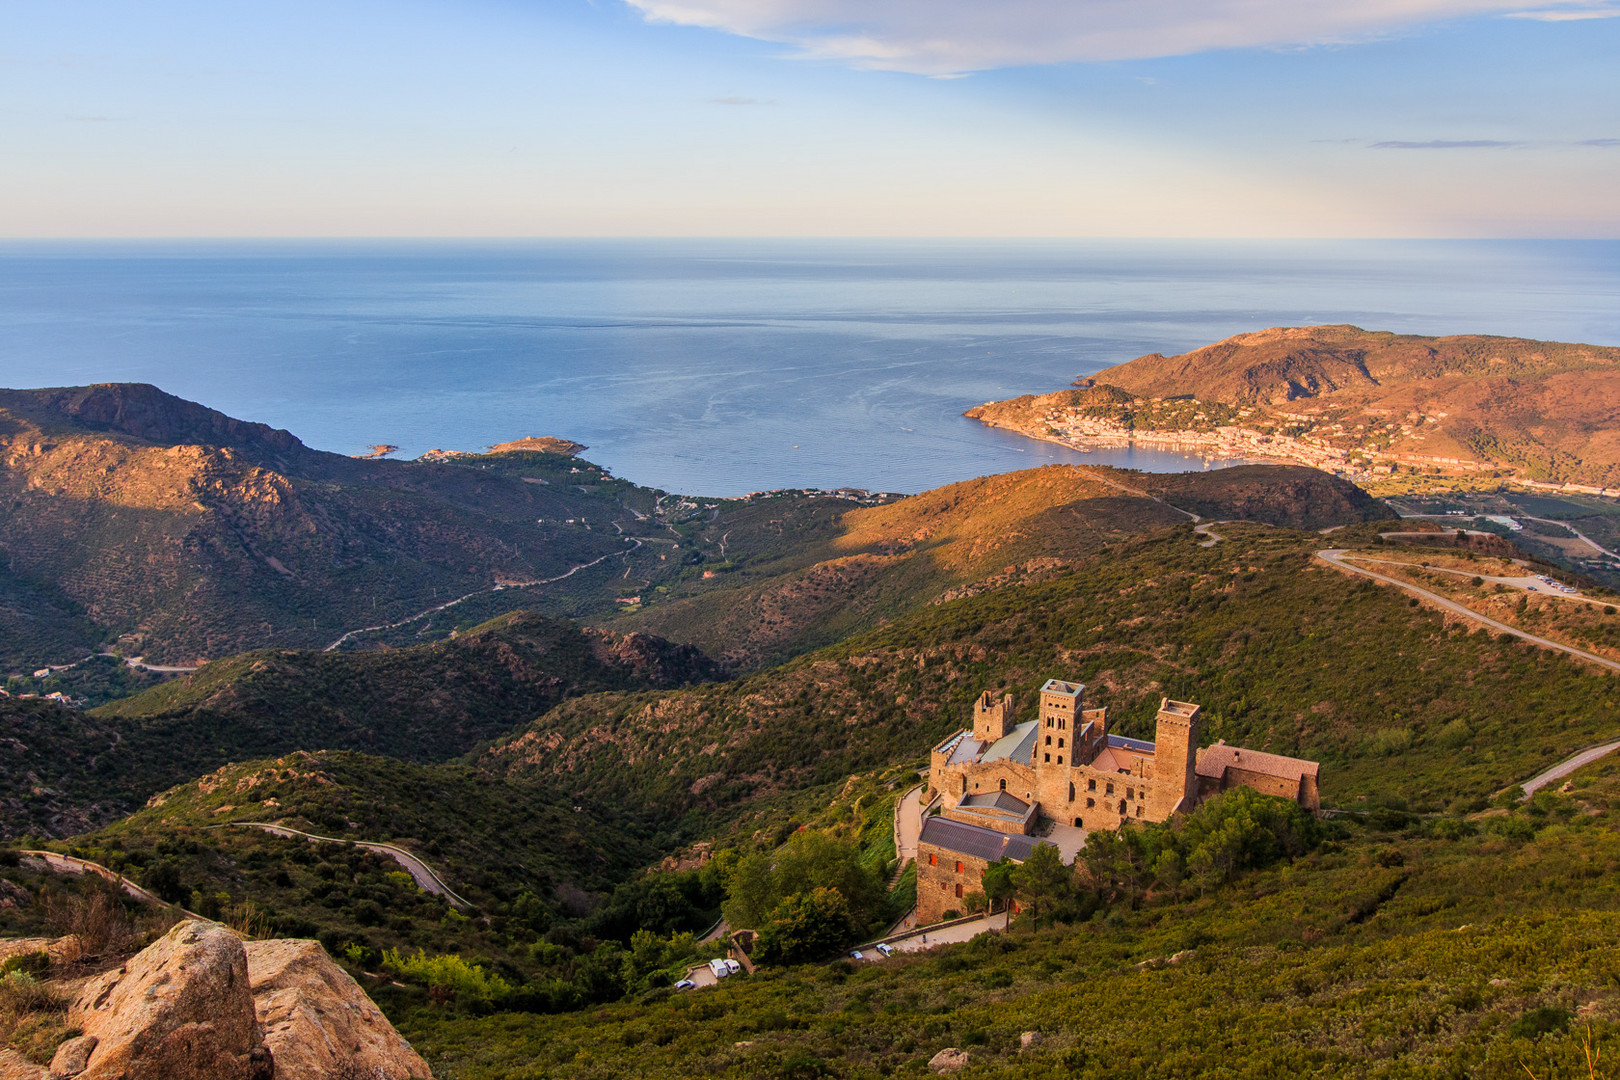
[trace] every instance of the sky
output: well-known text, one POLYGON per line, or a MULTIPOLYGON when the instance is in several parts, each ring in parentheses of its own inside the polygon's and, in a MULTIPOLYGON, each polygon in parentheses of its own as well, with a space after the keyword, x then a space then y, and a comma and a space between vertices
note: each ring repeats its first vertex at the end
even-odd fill
POLYGON ((1343 237, 1620 237, 1620 0, 425 0, 0 0, 0 237, 545 237, 566 236, 1343 237))

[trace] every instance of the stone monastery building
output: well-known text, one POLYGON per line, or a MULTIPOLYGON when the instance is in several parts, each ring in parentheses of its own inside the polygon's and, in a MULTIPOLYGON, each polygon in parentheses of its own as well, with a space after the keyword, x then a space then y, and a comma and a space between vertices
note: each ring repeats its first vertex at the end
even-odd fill
POLYGON ((1313 811, 1319 809, 1318 763, 1218 744, 1200 749, 1201 713, 1199 705, 1163 699, 1152 743, 1107 733, 1107 708, 1085 708, 1082 684, 1052 679, 1041 688, 1038 719, 1014 726, 1014 698, 1009 694, 996 701, 988 691, 975 703, 972 729, 957 732, 932 749, 927 799, 939 801, 940 815, 926 819, 918 844, 918 922, 937 921, 946 910, 963 910, 957 900, 979 890, 984 868, 1006 856, 1022 863, 1041 841, 1032 838, 1041 817, 1083 831, 1116 828, 1125 821, 1161 822, 1192 809, 1203 799, 1240 785, 1292 800, 1313 811))

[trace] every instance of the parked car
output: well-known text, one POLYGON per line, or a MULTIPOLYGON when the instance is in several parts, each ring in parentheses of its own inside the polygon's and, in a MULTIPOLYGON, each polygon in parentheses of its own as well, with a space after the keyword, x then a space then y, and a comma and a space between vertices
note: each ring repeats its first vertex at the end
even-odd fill
POLYGON ((851 951, 850 955, 852 959, 859 960, 864 959, 863 953, 858 949, 851 951))
POLYGON ((677 990, 686 990, 695 988, 696 984, 691 979, 681 979, 673 984, 673 988, 677 990))
POLYGON ((894 950, 888 943, 879 943, 875 948, 886 957, 892 956, 894 950))
POLYGON ((734 959, 726 958, 724 962, 730 974, 736 974, 742 970, 740 962, 734 959))

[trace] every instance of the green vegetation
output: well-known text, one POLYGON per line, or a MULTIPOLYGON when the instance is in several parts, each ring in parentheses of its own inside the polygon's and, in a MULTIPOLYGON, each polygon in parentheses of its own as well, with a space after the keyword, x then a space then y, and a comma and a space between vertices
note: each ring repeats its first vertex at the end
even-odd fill
MULTIPOLYGON (((1259 868, 1237 869, 1225 884, 1163 888, 1108 902, 1093 893, 1090 917, 1023 917, 1010 932, 875 964, 779 967, 708 990, 666 998, 655 994, 586 1012, 547 1017, 458 1018, 422 1008, 401 1017, 402 1031, 457 1080, 503 1077, 840 1076, 928 1075, 924 1063, 943 1046, 969 1050, 968 1077, 1165 1077, 1209 1074, 1491 1078, 1583 1075, 1587 1025, 1606 1060, 1620 1043, 1619 878, 1620 775, 1610 762, 1588 772, 1609 772, 1568 796, 1548 795, 1505 816, 1383 819, 1379 825, 1342 823, 1316 849, 1259 868), (1019 1048, 1025 1030, 1043 1036, 1037 1046, 1019 1048)), ((1083 869, 1070 888, 1087 889, 1083 869)))

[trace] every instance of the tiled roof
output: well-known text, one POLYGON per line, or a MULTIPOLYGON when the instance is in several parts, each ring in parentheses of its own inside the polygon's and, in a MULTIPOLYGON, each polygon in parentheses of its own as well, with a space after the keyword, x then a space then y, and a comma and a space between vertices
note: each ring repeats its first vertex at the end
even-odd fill
POLYGON ((1006 791, 998 791, 968 795, 959 801, 958 806, 969 808, 984 808, 1002 810, 1023 815, 1029 808, 1031 804, 1006 791))
POLYGON ((1007 759, 1027 764, 1031 761, 1032 753, 1037 738, 1038 721, 1030 721, 1016 727, 1006 736, 992 744, 982 755, 979 760, 985 762, 1007 759))
POLYGON ((1112 749, 1105 747, 1090 763, 1090 767, 1096 770, 1104 772, 1123 772, 1128 770, 1116 757, 1112 749))
POLYGON ((1198 775, 1220 780, 1228 768, 1235 768, 1250 772, 1282 778, 1297 782, 1307 776, 1314 778, 1319 774, 1320 763, 1231 746, 1224 743, 1217 743, 1198 752, 1195 768, 1198 775))
POLYGON ((1153 742, 1114 735, 1107 735, 1107 742, 1110 747, 1116 747, 1142 753, 1154 753, 1157 745, 1153 742))
POLYGON ((1010 835, 939 817, 929 817, 924 824, 919 837, 919 843, 994 863, 1006 856, 1023 862, 1038 845, 1046 841, 1020 835, 1010 835))
POLYGON ((1069 682, 1056 679, 1050 679, 1041 688, 1043 693, 1052 693, 1075 697, 1081 696, 1085 688, 1083 684, 1069 682))

